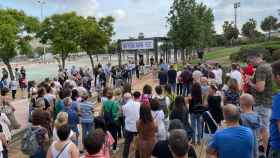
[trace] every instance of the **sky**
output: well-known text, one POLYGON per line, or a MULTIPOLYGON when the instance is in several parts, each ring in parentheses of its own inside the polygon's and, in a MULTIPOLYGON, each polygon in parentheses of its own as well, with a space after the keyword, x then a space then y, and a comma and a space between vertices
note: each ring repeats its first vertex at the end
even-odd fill
MULTIPOLYGON (((168 31, 168 27, 166 20, 173 0, 39 0, 46 2, 43 6, 43 17, 45 17, 57 13, 72 11, 76 11, 79 15, 86 16, 94 16, 99 17, 111 15, 115 18, 115 35, 112 39, 125 39, 131 37, 138 37, 139 32, 143 32, 146 37, 165 36, 168 31)), ((264 17, 272 15, 280 18, 277 14, 277 10, 280 9, 280 0, 240 0, 241 6, 238 10, 238 27, 241 28, 242 24, 252 18, 256 19, 259 26, 264 17)), ((212 9, 215 17, 215 29, 217 33, 222 33, 222 26, 224 21, 234 21, 234 13, 233 4, 239 0, 197 0, 198 2, 202 2, 212 9)), ((38 2, 38 0, 0 0, 0 7, 5 8, 13 8, 25 11, 29 15, 35 16, 41 19, 41 6, 38 2)))

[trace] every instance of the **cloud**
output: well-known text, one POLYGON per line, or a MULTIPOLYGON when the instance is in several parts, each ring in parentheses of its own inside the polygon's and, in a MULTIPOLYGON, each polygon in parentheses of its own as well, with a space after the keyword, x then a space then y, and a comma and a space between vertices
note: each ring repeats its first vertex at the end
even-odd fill
POLYGON ((127 14, 125 10, 121 9, 117 9, 115 10, 114 10, 112 14, 114 18, 118 21, 120 21, 124 20, 127 16, 127 14))

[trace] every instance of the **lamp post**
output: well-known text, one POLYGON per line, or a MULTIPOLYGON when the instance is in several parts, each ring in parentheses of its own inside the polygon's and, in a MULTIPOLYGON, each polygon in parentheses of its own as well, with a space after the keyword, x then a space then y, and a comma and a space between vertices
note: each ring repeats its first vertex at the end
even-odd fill
POLYGON ((237 8, 241 7, 240 6, 240 2, 236 2, 235 4, 234 2, 234 8, 235 22, 235 28, 237 28, 237 8))
MULTIPOLYGON (((46 4, 45 0, 38 0, 37 2, 40 4, 41 8, 41 15, 40 19, 42 23, 43 21, 43 15, 44 17, 43 13, 44 9, 43 11, 44 7, 45 3, 46 4)), ((45 63, 45 59, 46 49, 44 43, 43 45, 43 63, 45 63)))

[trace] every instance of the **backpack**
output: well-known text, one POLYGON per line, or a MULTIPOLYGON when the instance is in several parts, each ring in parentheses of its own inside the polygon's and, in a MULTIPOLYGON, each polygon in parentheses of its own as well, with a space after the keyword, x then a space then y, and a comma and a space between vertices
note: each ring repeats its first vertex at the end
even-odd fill
POLYGON ((155 98, 159 101, 160 105, 159 109, 162 110, 163 110, 165 117, 166 118, 167 118, 169 114, 168 110, 169 112, 166 101, 166 97, 162 97, 164 98, 155 98))
POLYGON ((36 132, 41 128, 37 128, 34 130, 33 131, 31 127, 29 128, 28 128, 23 137, 21 143, 21 150, 24 154, 32 156, 32 155, 36 154, 36 153, 38 150, 40 146, 39 146, 36 136, 36 132))
POLYGON ((114 122, 113 114, 112 110, 115 103, 114 102, 111 106, 109 111, 105 111, 104 109, 104 118, 106 125, 113 124, 114 122))

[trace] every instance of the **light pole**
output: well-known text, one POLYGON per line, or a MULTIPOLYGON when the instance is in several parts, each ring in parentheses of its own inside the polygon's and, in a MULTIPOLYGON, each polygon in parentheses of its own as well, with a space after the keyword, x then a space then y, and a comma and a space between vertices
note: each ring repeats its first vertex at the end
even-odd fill
POLYGON ((235 22, 235 28, 237 28, 237 8, 241 7, 240 6, 240 2, 236 2, 235 4, 234 2, 234 8, 235 22))
MULTIPOLYGON (((41 6, 41 15, 40 19, 42 23, 43 21, 43 15, 44 17, 43 13, 44 9, 43 11, 44 7, 45 3, 46 4, 45 0, 39 0, 37 1, 41 6)), ((45 63, 45 57, 46 49, 44 43, 43 45, 43 63, 45 63)))

